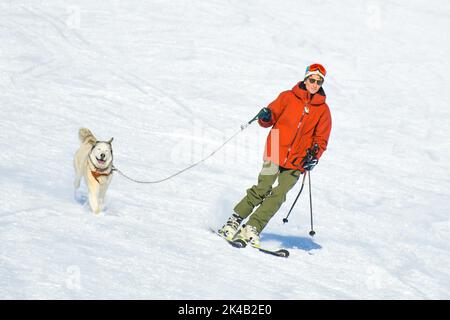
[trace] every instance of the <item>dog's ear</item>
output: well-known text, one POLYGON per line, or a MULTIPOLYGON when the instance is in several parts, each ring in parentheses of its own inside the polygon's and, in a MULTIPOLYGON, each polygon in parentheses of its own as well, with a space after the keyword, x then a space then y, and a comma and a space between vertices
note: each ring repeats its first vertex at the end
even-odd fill
POLYGON ((110 145, 111 144, 114 138, 112 137, 111 139, 107 141, 110 145))

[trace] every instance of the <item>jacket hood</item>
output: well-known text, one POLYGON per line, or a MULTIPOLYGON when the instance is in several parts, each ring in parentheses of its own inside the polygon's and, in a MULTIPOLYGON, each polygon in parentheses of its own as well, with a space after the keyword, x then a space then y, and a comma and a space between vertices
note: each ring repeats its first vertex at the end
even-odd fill
POLYGON ((292 88, 292 92, 300 99, 306 103, 310 103, 312 105, 319 105, 324 104, 326 99, 326 95, 322 86, 316 94, 312 95, 308 92, 304 83, 304 81, 301 81, 292 88))

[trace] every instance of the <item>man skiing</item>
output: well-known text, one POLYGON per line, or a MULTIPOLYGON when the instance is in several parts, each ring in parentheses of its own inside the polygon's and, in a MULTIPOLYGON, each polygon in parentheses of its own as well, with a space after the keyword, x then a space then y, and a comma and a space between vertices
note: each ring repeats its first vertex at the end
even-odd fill
POLYGON ((301 174, 305 174, 306 170, 312 170, 326 149, 331 129, 331 116, 329 108, 325 102, 326 96, 322 87, 326 74, 325 68, 319 64, 312 64, 306 68, 305 78, 290 90, 282 92, 276 100, 261 110, 258 116, 258 123, 263 127, 272 127, 266 142, 263 167, 258 177, 258 183, 247 190, 246 196, 235 206, 233 214, 218 232, 229 240, 239 240, 257 247, 260 241, 260 233, 286 200, 287 193, 297 182, 301 174), (249 217, 248 222, 240 228, 242 221, 249 217), (313 148, 315 153, 311 156, 307 156, 313 148), (274 188, 273 185, 278 178, 278 185, 274 188))

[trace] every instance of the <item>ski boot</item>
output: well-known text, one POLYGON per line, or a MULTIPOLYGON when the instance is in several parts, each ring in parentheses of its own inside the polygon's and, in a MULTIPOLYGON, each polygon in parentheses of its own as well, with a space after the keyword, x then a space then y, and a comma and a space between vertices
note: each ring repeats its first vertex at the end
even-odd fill
POLYGON ((250 225, 244 225, 239 231, 233 238, 233 242, 239 242, 245 247, 248 243, 254 247, 259 248, 260 246, 260 238, 259 233, 255 227, 250 225))
POLYGON ((220 229, 219 228, 218 233, 225 237, 226 239, 231 240, 235 235, 239 228, 239 227, 243 220, 244 219, 237 214, 235 212, 228 220, 224 226, 220 229))

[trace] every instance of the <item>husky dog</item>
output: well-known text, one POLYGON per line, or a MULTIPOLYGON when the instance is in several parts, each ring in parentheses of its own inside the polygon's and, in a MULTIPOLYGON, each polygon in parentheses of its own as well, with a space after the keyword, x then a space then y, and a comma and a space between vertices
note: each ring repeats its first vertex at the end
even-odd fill
POLYGON ((102 209, 106 191, 112 179, 113 163, 112 165, 113 158, 112 145, 113 137, 108 141, 98 141, 89 129, 81 128, 79 131, 79 137, 81 145, 74 157, 75 179, 74 183, 75 191, 79 188, 82 176, 85 179, 88 190, 88 197, 91 210, 97 215, 102 209))

